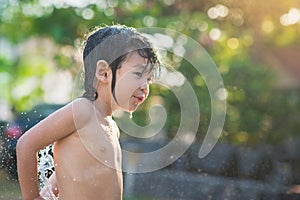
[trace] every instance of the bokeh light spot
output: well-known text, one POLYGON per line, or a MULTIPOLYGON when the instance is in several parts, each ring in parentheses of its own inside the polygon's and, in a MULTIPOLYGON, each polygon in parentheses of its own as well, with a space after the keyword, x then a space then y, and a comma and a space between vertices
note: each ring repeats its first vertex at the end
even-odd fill
POLYGON ((209 33, 210 38, 213 40, 217 40, 221 37, 221 33, 220 29, 216 28, 213 28, 209 33))
POLYGON ((239 40, 236 38, 230 38, 229 40, 228 38, 227 44, 230 49, 237 49, 239 46, 239 40))

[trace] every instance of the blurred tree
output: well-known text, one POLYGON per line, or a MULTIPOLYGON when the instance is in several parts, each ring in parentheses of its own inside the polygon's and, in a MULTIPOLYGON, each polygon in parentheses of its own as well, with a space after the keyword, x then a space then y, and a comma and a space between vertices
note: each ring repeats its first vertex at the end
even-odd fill
MULTIPOLYGON (((247 1, 231 0, 156 0, 152 1, 138 0, 117 1, 119 0, 59 1, 35 0, 18 1, 14 0, 0 0, 0 39, 6 40, 17 46, 23 42, 33 37, 40 37, 49 38, 55 43, 57 51, 50 60, 54 61, 57 69, 64 70, 71 70, 77 62, 75 58, 66 53, 65 45, 75 51, 79 47, 85 33, 94 25, 118 23, 136 27, 164 27, 176 30, 189 36, 202 44, 215 61, 223 77, 228 95, 228 110, 223 139, 233 141, 239 144, 268 143, 280 142, 284 138, 297 133, 300 127, 299 118, 299 94, 294 91, 281 91, 274 88, 275 74, 265 64, 263 58, 265 52, 270 48, 281 45, 299 45, 299 25, 288 19, 288 14, 291 8, 299 9, 300 5, 298 1, 292 0, 279 1, 271 0, 260 1, 256 0, 247 1)), ((1 83, 5 85, 5 89, 0 92, 1 98, 5 98, 14 107, 19 110, 29 106, 29 99, 41 100, 44 94, 42 89, 38 83, 31 93, 18 98, 11 92, 16 85, 35 77, 42 77, 51 70, 49 60, 29 67, 23 52, 19 52, 16 59, 12 59, 2 56, 0 60, 0 69, 1 83)), ((183 72, 186 77, 192 84, 197 93, 201 109, 201 119, 198 137, 202 138, 208 127, 210 116, 210 100, 205 83, 201 76, 188 67, 188 62, 182 61, 177 64, 176 69, 183 72)), ((166 109, 172 110, 165 128, 171 138, 175 134, 180 115, 176 98, 169 92, 153 87, 152 94, 163 96, 166 109)), ((142 110, 136 113, 134 120, 141 124, 147 123, 141 116, 146 116, 144 111, 148 108, 146 103, 142 110)), ((170 55, 170 60, 177 60, 170 55)))

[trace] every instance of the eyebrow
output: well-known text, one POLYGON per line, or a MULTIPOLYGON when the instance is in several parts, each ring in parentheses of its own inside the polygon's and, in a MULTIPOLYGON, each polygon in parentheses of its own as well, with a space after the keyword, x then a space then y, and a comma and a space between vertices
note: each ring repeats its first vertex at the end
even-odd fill
POLYGON ((133 67, 138 68, 142 68, 143 66, 143 68, 147 67, 147 64, 136 64, 138 65, 134 65, 133 67))
POLYGON ((149 64, 139 64, 132 66, 135 68, 143 68, 142 74, 143 73, 144 74, 145 73, 149 74, 154 71, 153 68, 149 67, 148 68, 149 64))

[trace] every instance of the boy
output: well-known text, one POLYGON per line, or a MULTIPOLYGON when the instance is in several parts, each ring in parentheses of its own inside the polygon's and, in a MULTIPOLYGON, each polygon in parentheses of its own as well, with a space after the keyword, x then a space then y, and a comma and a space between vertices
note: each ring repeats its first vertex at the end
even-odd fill
POLYGON ((24 134, 17 143, 17 162, 19 179, 24 200, 44 199, 39 195, 37 169, 37 159, 36 155, 38 151, 49 144, 54 143, 54 150, 55 174, 49 178, 54 188, 57 183, 59 200, 81 200, 85 199, 118 200, 122 199, 122 190, 121 151, 118 140, 119 131, 112 117, 112 112, 118 108, 132 113, 148 97, 150 80, 159 68, 159 62, 152 46, 147 39, 132 28, 118 25, 98 29, 89 36, 85 44, 83 54, 85 74, 84 86, 85 90, 83 98, 79 98, 49 116, 24 134))

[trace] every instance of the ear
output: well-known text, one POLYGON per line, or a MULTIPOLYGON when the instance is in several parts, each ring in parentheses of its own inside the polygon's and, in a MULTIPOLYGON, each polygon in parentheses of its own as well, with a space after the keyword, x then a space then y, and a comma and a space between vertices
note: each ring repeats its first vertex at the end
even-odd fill
POLYGON ((96 79, 101 82, 106 84, 109 83, 111 72, 111 70, 108 64, 105 60, 99 60, 96 65, 96 69, 95 74, 96 79))

